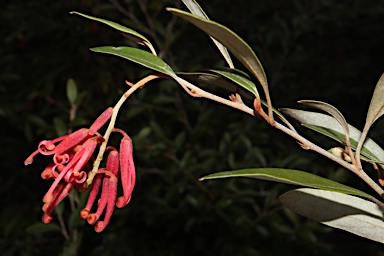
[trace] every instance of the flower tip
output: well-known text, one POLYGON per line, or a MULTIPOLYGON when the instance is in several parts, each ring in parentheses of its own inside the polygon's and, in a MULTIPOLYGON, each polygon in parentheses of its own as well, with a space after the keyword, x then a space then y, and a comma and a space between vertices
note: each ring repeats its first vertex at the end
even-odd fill
POLYGON ((52 171, 49 169, 44 169, 44 170, 41 174, 41 178, 44 179, 49 179, 53 177, 52 175, 52 171))
POLYGON ((50 192, 49 194, 47 194, 44 196, 42 201, 47 204, 48 203, 52 202, 53 198, 53 196, 50 192))
POLYGON ((106 224, 105 226, 103 221, 98 221, 95 226, 94 228, 97 233, 99 233, 103 231, 106 227, 106 224))
POLYGON ((49 224, 52 220, 53 219, 52 216, 46 213, 44 213, 42 217, 42 222, 45 224, 49 224))
POLYGON ((24 161, 24 165, 26 166, 32 164, 33 161, 33 157, 29 157, 24 161))
POLYGON ((87 222, 91 225, 95 224, 98 219, 97 215, 93 213, 94 214, 89 214, 87 217, 87 222))
POLYGON ((131 197, 130 196, 128 200, 125 200, 124 196, 122 196, 118 198, 116 202, 116 207, 121 208, 125 207, 130 201, 131 197))
POLYGON ((80 211, 80 217, 85 220, 86 220, 89 215, 90 215, 90 211, 88 209, 84 209, 80 211))
POLYGON ((42 208, 42 211, 45 212, 47 211, 49 206, 50 206, 50 203, 45 203, 42 208))

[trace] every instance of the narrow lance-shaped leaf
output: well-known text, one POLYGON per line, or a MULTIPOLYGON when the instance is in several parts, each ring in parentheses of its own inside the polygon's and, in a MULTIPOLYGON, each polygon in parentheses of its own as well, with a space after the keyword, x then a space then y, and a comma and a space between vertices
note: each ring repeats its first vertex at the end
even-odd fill
MULTIPOLYGON (((208 16, 206 14, 197 2, 193 0, 182 0, 182 1, 186 6, 189 10, 190 12, 198 16, 206 19, 209 20, 208 16)), ((211 38, 221 53, 228 64, 230 68, 233 68, 234 66, 230 56, 226 48, 218 41, 212 37, 211 38)))
POLYGON ((384 243, 384 226, 383 209, 380 209, 378 205, 360 198, 336 192, 315 189, 303 188, 289 191, 278 197, 285 207, 299 214, 329 226, 344 230, 365 238, 382 243, 384 243))
POLYGON ((236 92, 240 94, 241 96, 251 100, 255 99, 254 98, 254 94, 249 92, 249 91, 244 89, 240 86, 229 80, 217 74, 214 74, 206 72, 177 72, 176 74, 181 77, 192 81, 196 83, 198 83, 217 86, 232 92, 236 92))
POLYGON ((91 48, 92 51, 97 52, 109 54, 124 58, 144 66, 151 69, 167 75, 174 76, 175 74, 171 67, 160 58, 146 51, 131 47, 127 47, 123 46, 119 47, 105 46, 99 47, 91 48))
MULTIPOLYGON (((284 114, 296 120, 302 124, 306 127, 316 131, 325 135, 335 140, 344 145, 345 145, 345 136, 344 131, 341 127, 338 121, 334 118, 328 115, 323 114, 314 112, 292 109, 287 108, 283 108, 279 110, 284 114)), ((368 138, 365 142, 362 149, 361 154, 365 156, 374 162, 384 162, 384 150, 376 143, 371 139, 368 138)), ((361 132, 354 127, 348 124, 348 128, 350 133, 350 140, 352 149, 356 149, 359 140, 361 136, 361 132)))
POLYGON ((216 73, 230 80, 239 85, 245 89, 250 92, 256 97, 260 96, 259 95, 255 84, 250 80, 240 75, 233 73, 232 73, 225 71, 214 70, 210 70, 211 72, 216 73))
POLYGON ((364 142, 370 128, 374 122, 384 114, 384 96, 383 98, 384 92, 384 73, 383 73, 378 82, 375 88, 369 107, 367 115, 365 124, 363 130, 362 135, 359 141, 356 152, 359 152, 364 142))
POLYGON ((171 8, 167 8, 167 10, 176 15, 184 19, 193 24, 220 42, 246 67, 259 81, 263 88, 267 101, 268 105, 271 106, 270 98, 267 80, 264 70, 260 62, 255 54, 249 45, 235 33, 226 27, 220 24, 177 9, 171 8))
POLYGON ((366 125, 370 126, 379 118, 384 114, 384 73, 383 73, 378 82, 375 88, 369 107, 366 120, 366 125))
POLYGON ((152 53, 156 55, 156 52, 153 46, 148 39, 144 37, 144 36, 137 32, 132 29, 126 27, 115 22, 114 22, 99 18, 88 15, 73 11, 74 12, 69 12, 72 14, 76 14, 89 19, 100 22, 109 26, 121 32, 125 36, 136 43, 145 45, 149 47, 152 53))
POLYGON ((233 73, 240 75, 249 79, 251 79, 251 78, 247 73, 242 70, 234 68, 222 67, 220 69, 220 67, 216 69, 228 72, 233 73))
POLYGON ((366 193, 348 186, 339 183, 307 172, 297 170, 278 168, 254 168, 252 169, 246 169, 231 171, 221 172, 208 175, 200 179, 201 180, 224 178, 243 177, 253 178, 278 182, 320 189, 332 191, 364 197, 369 199, 373 199, 373 197, 366 193))
POLYGON ((338 109, 337 109, 333 106, 327 103, 319 101, 311 100, 301 100, 297 102, 317 109, 318 109, 323 111, 329 114, 335 118, 340 124, 343 129, 345 134, 349 136, 349 130, 348 125, 344 117, 338 109))

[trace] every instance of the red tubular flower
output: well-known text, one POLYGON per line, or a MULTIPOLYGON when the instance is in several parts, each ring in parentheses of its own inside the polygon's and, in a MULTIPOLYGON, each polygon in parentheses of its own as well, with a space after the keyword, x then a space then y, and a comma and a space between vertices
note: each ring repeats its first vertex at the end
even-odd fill
POLYGON ((117 176, 119 165, 119 159, 117 150, 112 150, 109 154, 107 161, 106 167, 99 170, 96 176, 97 177, 92 186, 89 198, 86 206, 80 213, 81 218, 87 219, 88 223, 92 225, 96 223, 95 228, 96 232, 100 232, 105 229, 109 222, 113 212, 115 206, 117 189, 117 176), (104 178, 102 184, 102 191, 100 197, 99 203, 97 209, 95 213, 90 214, 90 211, 98 193, 101 185, 101 177, 104 173, 104 178), (105 216, 103 221, 97 221, 100 217, 105 209, 105 216))
POLYGON ((121 178, 123 190, 123 196, 120 196, 117 200, 116 206, 119 208, 126 206, 129 202, 134 188, 136 177, 135 168, 133 158, 133 147, 131 139, 126 135, 125 135, 120 144, 120 168, 121 178))
POLYGON ((45 140, 39 143, 38 149, 29 156, 25 161, 25 165, 32 164, 34 156, 40 153, 43 155, 53 155, 53 160, 44 170, 41 174, 42 179, 54 179, 53 183, 43 199, 44 204, 43 208, 44 214, 42 219, 44 223, 49 223, 52 219, 52 211, 71 191, 75 187, 79 187, 80 184, 84 183, 87 177, 87 171, 89 170, 90 162, 93 162, 92 157, 97 146, 103 138, 97 132, 112 116, 113 108, 108 108, 96 119, 89 129, 85 128, 80 129, 68 135, 62 136, 53 140, 45 140))
POLYGON ((73 184, 71 183, 62 183, 57 188, 53 196, 53 200, 50 202, 44 204, 43 209, 44 213, 42 219, 43 223, 47 224, 51 222, 52 218, 52 212, 55 207, 71 192, 73 188, 73 184))
POLYGON ((53 140, 45 140, 39 143, 38 149, 29 156, 24 162, 25 166, 26 165, 32 164, 34 156, 40 153, 43 155, 50 155, 55 154, 55 158, 65 153, 69 150, 78 145, 84 143, 87 139, 91 137, 110 119, 112 115, 113 109, 110 107, 101 114, 90 127, 89 129, 83 128, 76 131, 68 135, 62 136, 53 140), (55 144, 59 142, 56 146, 55 144))
POLYGON ((58 185, 60 181, 64 178, 66 182, 71 183, 73 182, 80 183, 75 177, 79 175, 80 171, 90 159, 96 147, 98 137, 94 137, 89 139, 83 144, 79 150, 69 162, 56 178, 54 182, 44 197, 42 201, 46 203, 52 201, 53 197, 53 191, 58 185))
POLYGON ((84 185, 87 178, 91 180, 92 185, 86 206, 80 213, 81 218, 87 220, 88 224, 95 225, 95 231, 100 232, 104 230, 110 221, 115 205, 119 208, 126 206, 130 200, 135 183, 136 176, 133 158, 133 149, 132 142, 128 135, 122 130, 114 128, 112 131, 121 133, 123 137, 120 144, 120 154, 114 147, 108 147, 107 150, 111 150, 108 155, 106 167, 98 170, 92 181, 92 175, 88 176, 92 165, 94 161, 94 153, 100 142, 105 140, 97 132, 111 117, 113 112, 113 108, 108 108, 99 116, 89 128, 82 128, 68 135, 62 136, 53 140, 45 140, 39 143, 38 149, 29 156, 25 161, 26 165, 32 163, 34 156, 38 154, 47 155, 53 155, 52 161, 44 170, 41 174, 42 179, 48 179, 53 178, 53 183, 43 198, 43 213, 42 221, 47 224, 51 222, 52 218, 52 212, 63 199, 75 188, 81 192, 83 192, 89 187, 84 185), (120 169, 122 182, 123 196, 117 198, 117 193, 118 173, 120 169), (92 207, 99 195, 98 205, 95 212, 91 213, 92 207), (104 220, 98 219, 104 214, 104 220))

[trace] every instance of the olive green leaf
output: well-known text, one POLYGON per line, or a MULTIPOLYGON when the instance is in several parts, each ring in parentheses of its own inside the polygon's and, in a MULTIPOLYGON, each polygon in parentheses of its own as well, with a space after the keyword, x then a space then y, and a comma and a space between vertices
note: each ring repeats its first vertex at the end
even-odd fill
MULTIPOLYGON (((334 118, 328 115, 314 112, 292 109, 287 108, 283 108, 279 110, 284 114, 294 119, 302 124, 303 126, 318 132, 331 138, 335 140, 344 145, 345 145, 345 134, 338 121, 334 118)), ((380 163, 384 163, 384 150, 376 143, 371 139, 368 138, 364 143, 363 148, 362 146, 361 154, 369 159, 373 162, 380 163)), ((352 149, 356 149, 359 140, 361 136, 361 132, 354 127, 348 124, 348 129, 350 133, 350 143, 352 149)))
POLYGON ((76 83, 72 78, 69 78, 67 81, 66 86, 66 90, 67 98, 71 105, 72 105, 76 104, 77 98, 78 93, 76 83))
POLYGON ((201 178, 200 180, 236 177, 242 177, 253 178, 278 182, 320 189, 339 192, 342 193, 354 195, 367 198, 372 200, 373 197, 366 193, 356 189, 339 183, 307 172, 296 170, 280 168, 254 168, 252 169, 246 169, 222 172, 211 174, 201 178))
POLYGON ((73 11, 69 13, 72 14, 76 14, 89 19, 100 22, 109 26, 121 32, 124 36, 133 41, 139 44, 141 44, 146 45, 149 49, 150 47, 151 52, 156 55, 156 52, 153 46, 150 42, 149 40, 139 33, 131 29, 114 22, 99 18, 84 14, 77 12, 73 11))
MULTIPOLYGON (((193 0, 182 0, 182 1, 186 6, 189 10, 190 12, 198 16, 206 19, 209 20, 208 16, 206 14, 197 2, 193 0)), ((211 38, 220 52, 223 56, 230 68, 233 68, 234 66, 230 56, 226 48, 218 41, 212 37, 211 38)))
POLYGON ((167 8, 167 10, 176 15, 182 18, 196 26, 220 42, 257 78, 262 86, 268 102, 270 103, 270 99, 268 85, 266 76, 263 68, 259 60, 254 52, 248 44, 236 34, 232 31, 226 27, 220 24, 200 17, 196 15, 173 8, 167 8))
POLYGON ((366 125, 370 126, 379 118, 384 114, 384 73, 383 73, 378 82, 375 88, 369 107, 366 120, 366 125))
POLYGON ((99 47, 91 48, 91 51, 102 53, 109 54, 124 58, 134 62, 161 73, 166 74, 171 76, 175 76, 175 74, 171 67, 160 58, 146 51, 137 48, 121 46, 122 47, 105 46, 99 47))
POLYGON ((366 120, 361 137, 358 144, 356 152, 360 150, 371 127, 374 122, 384 114, 384 96, 383 98, 384 92, 384 73, 383 73, 378 82, 375 88, 369 107, 367 115, 366 120))
POLYGON ((243 88, 252 93, 255 97, 259 97, 259 95, 255 84, 250 80, 249 79, 237 74, 225 71, 215 70, 210 70, 211 72, 216 73, 230 80, 239 85, 243 88))
POLYGON ((365 238, 382 243, 384 243, 384 223, 383 210, 376 204, 361 198, 337 192, 306 188, 302 188, 289 191, 278 197, 285 207, 301 215, 329 226, 344 230, 365 238))

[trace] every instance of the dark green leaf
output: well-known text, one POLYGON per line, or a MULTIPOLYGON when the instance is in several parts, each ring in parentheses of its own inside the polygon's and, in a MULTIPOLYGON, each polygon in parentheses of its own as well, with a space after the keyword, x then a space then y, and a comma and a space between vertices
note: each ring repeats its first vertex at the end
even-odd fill
POLYGON ((221 172, 208 175, 200 179, 201 180, 222 178, 241 177, 253 178, 272 181, 302 186, 338 192, 348 194, 354 195, 367 198, 374 198, 366 193, 348 186, 339 183, 307 172, 297 170, 278 168, 255 168, 253 169, 246 169, 231 171, 221 172))
POLYGON ((70 77, 67 81, 66 86, 66 90, 67 98, 71 105, 72 105, 76 104, 77 96, 78 93, 77 88, 75 81, 71 78, 70 77))
POLYGON ((156 53, 152 45, 149 40, 139 33, 131 29, 114 22, 91 16, 87 15, 77 12, 69 12, 72 14, 76 14, 86 18, 100 22, 105 24, 123 33, 123 35, 124 35, 131 40, 136 42, 137 43, 146 45, 150 48, 152 53, 156 55, 156 53))
POLYGON ((160 58, 146 51, 135 48, 122 46, 121 47, 103 46, 99 47, 91 48, 92 51, 114 55, 124 58, 159 72, 165 74, 172 76, 175 75, 171 67, 160 58))
MULTIPOLYGON (((192 13, 196 15, 205 19, 209 20, 208 16, 206 14, 197 2, 193 0, 182 0, 182 1, 187 7, 190 11, 192 13)), ((233 68, 234 66, 230 56, 226 48, 218 41, 212 37, 211 38, 223 56, 227 63, 228 63, 229 67, 233 68)))
POLYGON ((53 120, 55 129, 58 136, 62 136, 68 133, 67 126, 64 120, 58 117, 55 117, 53 120))
POLYGON ((232 31, 226 27, 220 24, 177 9, 171 8, 167 8, 167 10, 176 15, 184 19, 193 24, 223 44, 233 55, 254 75, 255 75, 263 87, 265 94, 269 97, 268 85, 266 76, 263 68, 260 62, 255 54, 248 44, 236 34, 232 31))
POLYGON ((224 71, 214 70, 210 70, 214 73, 216 73, 230 80, 239 85, 248 91, 252 93, 255 97, 259 97, 259 95, 255 85, 252 81, 242 76, 237 74, 224 71))
POLYGON ((28 226, 26 229, 26 232, 30 234, 38 234, 50 232, 61 232, 61 230, 59 226, 57 224, 53 223, 49 224, 45 224, 40 222, 28 226))

